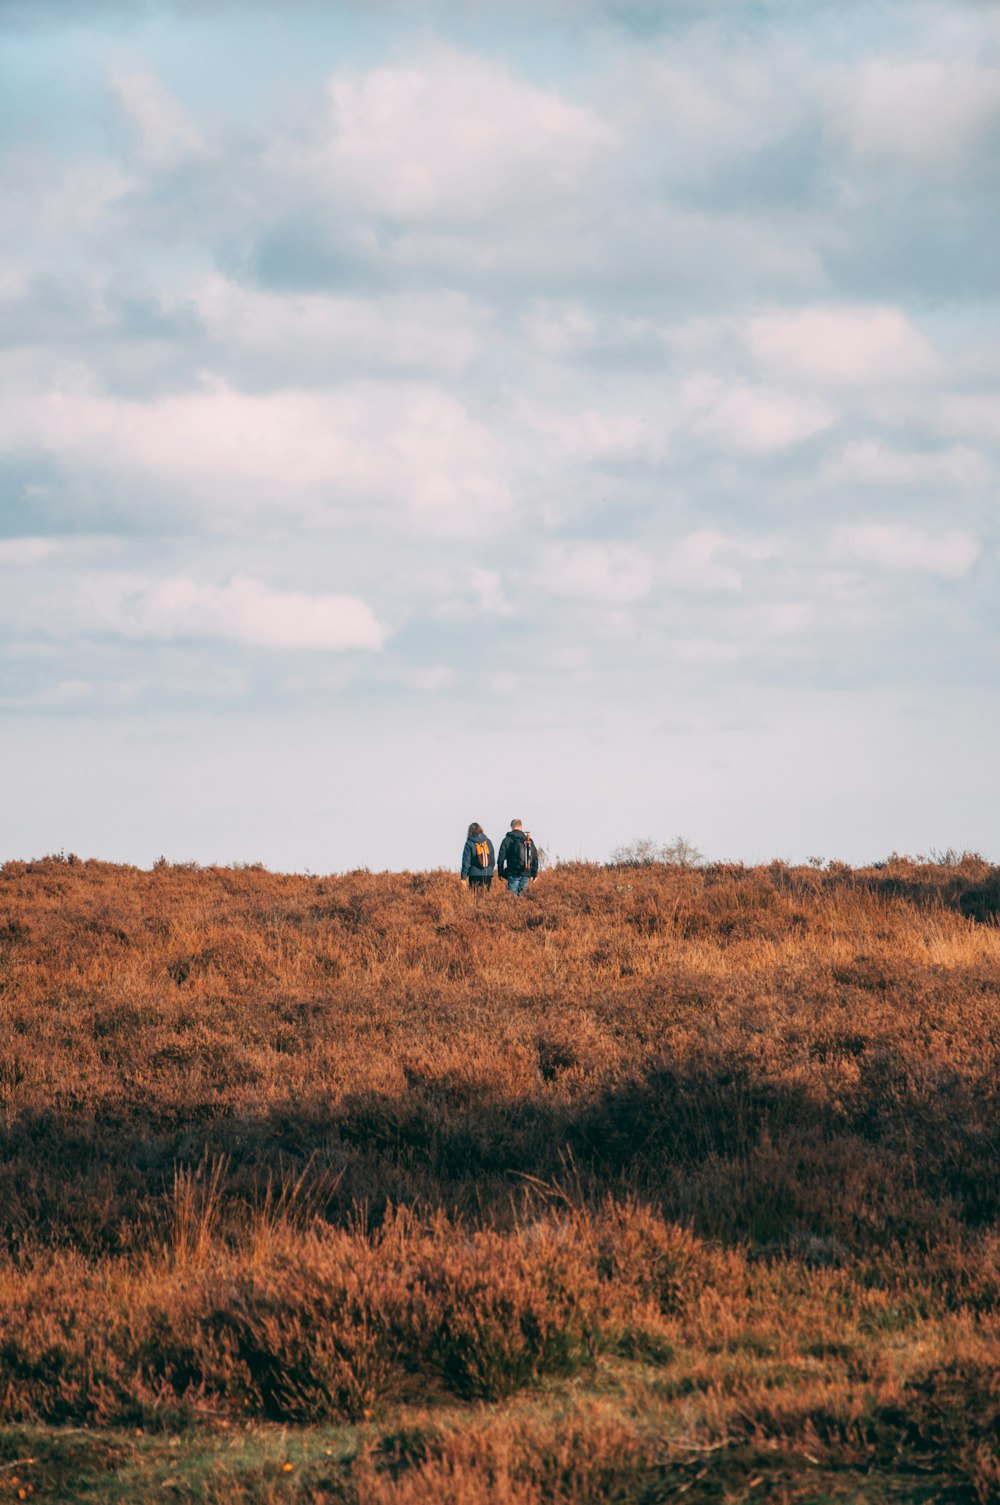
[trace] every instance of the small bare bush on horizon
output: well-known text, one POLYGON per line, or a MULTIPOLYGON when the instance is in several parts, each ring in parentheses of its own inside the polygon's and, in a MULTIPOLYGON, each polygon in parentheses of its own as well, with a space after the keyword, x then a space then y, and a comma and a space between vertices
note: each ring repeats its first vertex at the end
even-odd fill
POLYGON ((612 851, 610 862, 612 866, 627 867, 647 867, 659 864, 685 870, 698 866, 704 862, 704 855, 693 843, 679 834, 668 843, 660 843, 650 837, 638 838, 617 847, 612 851))

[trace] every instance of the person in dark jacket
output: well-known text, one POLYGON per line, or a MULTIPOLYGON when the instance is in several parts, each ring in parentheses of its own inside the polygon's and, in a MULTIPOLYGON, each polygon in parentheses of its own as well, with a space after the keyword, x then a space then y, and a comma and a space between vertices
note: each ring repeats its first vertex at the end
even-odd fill
POLYGON ((516 895, 525 893, 531 880, 536 879, 538 872, 538 851, 529 834, 523 830, 521 819, 511 819, 511 828, 502 840, 498 856, 498 874, 502 879, 506 879, 510 892, 516 895))
POLYGON ((495 871, 496 857, 494 846, 479 823, 472 823, 469 827, 462 858, 461 875, 462 880, 468 880, 470 889, 479 897, 490 889, 495 871))

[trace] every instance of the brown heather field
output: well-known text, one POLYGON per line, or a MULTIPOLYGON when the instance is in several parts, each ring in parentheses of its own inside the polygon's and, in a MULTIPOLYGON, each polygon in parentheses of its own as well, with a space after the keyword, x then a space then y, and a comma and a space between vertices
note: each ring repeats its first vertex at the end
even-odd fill
POLYGON ((0 1499, 307 1501, 344 1505, 464 1505, 591 1501, 991 1501, 1000 1499, 1000 929, 1000 872, 971 857, 950 865, 895 859, 871 869, 559 866, 519 902, 498 891, 480 905, 448 874, 277 876, 262 870, 160 865, 151 871, 56 859, 4 865, 0 879, 0 1499))

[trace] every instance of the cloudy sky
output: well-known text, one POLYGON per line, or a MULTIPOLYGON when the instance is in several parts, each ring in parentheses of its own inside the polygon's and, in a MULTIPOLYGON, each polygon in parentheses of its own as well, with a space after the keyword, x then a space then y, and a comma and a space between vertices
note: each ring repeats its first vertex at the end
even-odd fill
POLYGON ((686 835, 712 857, 865 859, 955 845, 1000 858, 997 799, 1000 526, 1000 8, 986 3, 599 0, 184 3, 0 0, 0 748, 5 790, 0 859, 63 850, 148 864, 157 857, 329 870, 452 864, 471 818, 498 836, 514 813, 557 855, 601 857, 630 837, 686 835))

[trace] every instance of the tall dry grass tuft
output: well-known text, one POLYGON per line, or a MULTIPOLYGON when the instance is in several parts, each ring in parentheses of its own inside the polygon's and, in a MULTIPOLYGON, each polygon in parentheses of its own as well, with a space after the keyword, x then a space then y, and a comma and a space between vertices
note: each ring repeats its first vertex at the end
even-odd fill
POLYGON ((207 1152, 197 1167, 175 1164, 168 1247, 171 1263, 180 1270, 203 1266, 211 1253, 218 1228, 224 1181, 228 1168, 228 1156, 210 1157, 207 1152))

